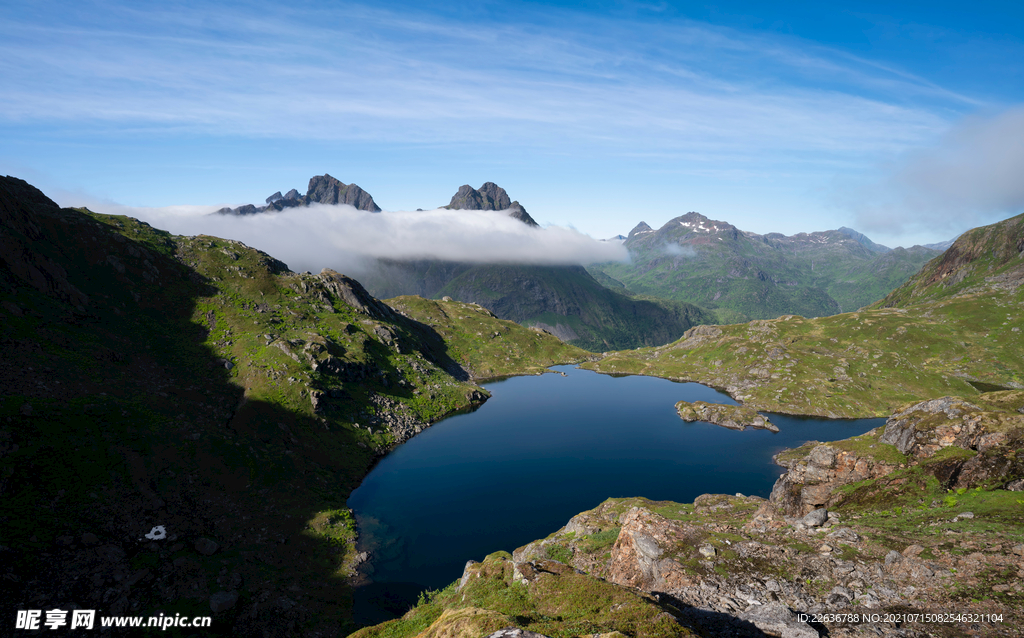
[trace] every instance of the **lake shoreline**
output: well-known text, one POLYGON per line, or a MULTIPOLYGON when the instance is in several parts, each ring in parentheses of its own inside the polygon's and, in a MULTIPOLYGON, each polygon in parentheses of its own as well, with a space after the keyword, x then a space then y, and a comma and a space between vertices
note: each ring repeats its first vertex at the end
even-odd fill
MULTIPOLYGON (((730 480, 700 479, 700 490, 691 490, 690 500, 703 493, 738 492, 768 494, 774 481, 784 470, 770 460, 779 449, 811 439, 835 437, 814 427, 821 417, 780 417, 783 428, 782 438, 767 431, 746 432, 738 439, 729 436, 730 430, 707 424, 681 422, 674 409, 675 400, 689 392, 727 405, 735 400, 725 394, 703 385, 644 375, 613 376, 573 366, 554 366, 550 374, 513 376, 486 384, 492 399, 470 412, 442 419, 458 432, 442 433, 434 426, 383 454, 350 497, 349 506, 356 515, 358 535, 357 552, 367 552, 368 559, 360 565, 358 580, 351 583, 355 586, 381 585, 396 577, 399 563, 417 562, 415 546, 429 533, 413 525, 407 534, 389 527, 386 533, 396 540, 386 542, 380 538, 382 526, 391 525, 381 511, 400 511, 402 506, 393 504, 394 499, 408 499, 407 491, 418 491, 423 483, 434 487, 423 493, 423 498, 445 500, 443 483, 451 479, 444 470, 430 469, 438 474, 402 480, 396 495, 382 495, 374 473, 406 471, 411 448, 425 446, 440 455, 435 462, 442 467, 447 464, 459 466, 468 475, 467 482, 481 481, 465 467, 476 467, 472 452, 465 457, 453 456, 453 449, 468 446, 486 455, 488 447, 477 440, 486 424, 481 424, 477 410, 487 406, 485 421, 498 419, 500 412, 511 409, 523 411, 503 437, 548 437, 553 447, 564 451, 564 458, 533 442, 520 449, 513 446, 504 451, 535 472, 547 471, 543 466, 572 465, 578 484, 587 484, 591 497, 568 497, 562 499, 561 514, 533 523, 538 531, 525 531, 517 538, 532 541, 543 528, 560 527, 571 516, 611 496, 650 495, 660 500, 684 498, 683 491, 663 492, 656 488, 659 483, 672 482, 652 474, 646 483, 629 474, 644 472, 643 465, 660 464, 678 474, 681 461, 659 451, 657 444, 645 453, 642 449, 631 450, 631 455, 645 460, 625 459, 630 469, 617 468, 622 463, 613 456, 627 446, 620 442, 637 436, 629 422, 644 422, 646 436, 670 440, 665 445, 683 450, 688 436, 709 437, 721 446, 723 433, 730 448, 738 444, 745 450, 754 449, 764 458, 759 460, 756 481, 761 487, 751 490, 749 480, 745 484, 730 480), (559 433, 554 426, 532 430, 524 423, 559 408, 567 411, 565 428, 576 428, 575 434, 559 433), (617 477, 594 489, 586 478, 603 462, 605 468, 596 474, 615 473, 617 477), (588 437, 601 439, 595 450, 580 449, 588 437), (637 405, 624 406, 614 395, 617 390, 637 405), (618 425, 596 424, 606 415, 618 425), (579 460, 589 455, 598 460, 595 465, 579 460), (654 390, 640 391, 638 397, 632 394, 644 386, 658 387, 654 390), (538 391, 537 382, 546 383, 550 391, 538 391), (592 383, 599 391, 591 393, 582 389, 592 383), (440 446, 432 440, 440 437, 451 442, 440 446), (517 386, 525 383, 535 389, 526 391, 517 386), (471 417, 476 425, 468 425, 462 421, 471 417), (373 529, 366 528, 369 519, 374 520, 373 529), (529 453, 540 453, 540 458, 530 458, 529 453), (581 427, 580 419, 588 424, 581 427)), ((479 499, 506 502, 506 509, 518 510, 514 495, 468 495, 457 492, 464 501, 474 505, 479 499)), ((458 569, 469 558, 479 559, 483 551, 467 547, 458 552, 458 569)), ((398 515, 396 526, 404 525, 403 519, 429 520, 414 512, 416 505, 407 503, 409 508, 398 515)), ((541 485, 560 485, 564 480, 556 476, 547 481, 531 481, 537 494, 551 489, 541 485)), ((502 467, 501 472, 516 472, 498 453, 486 462, 502 467)), ((510 536, 506 542, 495 537, 491 549, 513 549, 517 542, 510 536)), ((452 525, 457 514, 439 510, 430 514, 452 525)), ((423 583, 426 588, 443 587, 450 579, 442 577, 436 582, 423 583)), ((416 577, 401 577, 396 582, 417 582, 416 577)), ((839 420, 840 430, 849 430, 844 425, 856 420, 839 420)), ((493 536, 485 526, 478 534, 493 536)), ((452 566, 451 580, 455 578, 458 570, 452 566)), ((511 445, 499 436, 503 446, 511 445)), ((413 571, 424 573, 422 565, 413 571)), ((534 509, 546 506, 533 503, 534 509)), ((737 474, 732 466, 728 474, 737 474)), ((850 435, 839 433, 838 439, 850 435)), ((750 472, 745 466, 741 474, 750 472)), ((671 480, 678 482, 682 474, 671 480)))

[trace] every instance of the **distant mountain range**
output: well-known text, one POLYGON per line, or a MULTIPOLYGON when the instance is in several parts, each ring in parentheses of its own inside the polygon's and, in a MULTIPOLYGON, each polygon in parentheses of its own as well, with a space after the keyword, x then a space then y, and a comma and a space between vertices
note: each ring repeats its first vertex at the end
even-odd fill
POLYGON ((587 270, 606 281, 614 281, 636 293, 693 303, 716 311, 723 322, 772 318, 786 314, 823 316, 856 309, 880 299, 903 282, 940 251, 923 246, 890 249, 849 228, 787 236, 779 233, 759 234, 740 230, 728 222, 713 220, 694 211, 671 220, 657 230, 642 221, 631 231, 624 243, 631 255, 631 262, 592 265, 587 270))
MULTIPOLYGON (((638 299, 600 284, 581 266, 544 266, 477 264, 435 260, 399 261, 378 259, 373 266, 356 274, 374 295, 381 298, 415 295, 431 298, 451 297, 460 301, 478 303, 500 317, 545 330, 574 345, 597 351, 663 344, 676 339, 691 326, 715 321, 715 316, 691 304, 653 299, 638 299)), ((248 215, 283 211, 312 204, 347 204, 369 212, 381 212, 371 195, 354 184, 345 184, 328 174, 310 178, 306 196, 294 189, 283 195, 279 191, 267 198, 265 206, 248 205, 216 211, 223 215, 248 215)), ((539 228, 538 224, 518 201, 513 201, 504 189, 492 182, 486 182, 478 189, 463 184, 452 197, 446 209, 502 212, 530 227, 539 228)))
MULTIPOLYGON (((673 219, 657 230, 642 221, 626 236, 619 235, 602 241, 623 243, 630 252, 631 262, 598 264, 587 267, 477 264, 437 260, 396 261, 380 260, 356 274, 373 294, 381 298, 414 295, 479 303, 502 318, 545 329, 576 345, 598 351, 662 344, 674 339, 692 325, 772 318, 786 314, 820 317, 858 308, 881 299, 941 251, 926 246, 890 249, 849 228, 787 236, 777 233, 759 235, 693 212, 673 219)), ((249 205, 217 211, 225 215, 247 215, 279 211, 314 204, 347 204, 367 212, 381 212, 371 195, 355 184, 346 184, 326 174, 310 178, 305 196, 294 189, 268 197, 264 206, 249 205)), ((462 185, 443 209, 503 212, 532 228, 540 228, 524 207, 496 183, 486 182, 478 188, 462 185)))
MULTIPOLYGON (((327 205, 350 205, 357 209, 375 213, 382 211, 370 194, 355 184, 346 184, 328 174, 310 177, 306 194, 301 196, 295 188, 283 195, 278 191, 267 197, 264 206, 249 204, 233 208, 221 208, 214 214, 229 215, 249 215, 268 212, 278 212, 291 208, 308 206, 315 203, 327 205)), ((518 201, 512 201, 505 190, 492 182, 486 182, 477 190, 466 184, 460 187, 447 206, 441 208, 460 210, 504 211, 511 217, 533 227, 539 226, 518 201)))

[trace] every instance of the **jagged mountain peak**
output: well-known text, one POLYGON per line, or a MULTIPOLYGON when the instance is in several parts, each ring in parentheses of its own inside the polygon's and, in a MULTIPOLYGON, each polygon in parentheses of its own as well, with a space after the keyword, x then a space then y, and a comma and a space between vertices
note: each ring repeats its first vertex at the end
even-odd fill
POLYGON ((638 234, 644 234, 654 232, 652 228, 645 222, 641 221, 629 232, 627 237, 630 238, 638 234))
POLYGON ((539 226, 518 201, 512 201, 505 190, 493 182, 485 182, 479 189, 475 189, 467 184, 460 187, 449 204, 443 208, 455 210, 509 211, 509 216, 533 227, 539 226))
POLYGON ((883 253, 891 250, 890 248, 876 243, 871 240, 866 236, 853 229, 844 226, 837 229, 837 232, 841 233, 855 240, 873 252, 883 253))
POLYGON ((705 243, 712 239, 724 239, 735 238, 739 232, 734 226, 726 222, 711 219, 697 212, 689 212, 681 216, 676 217, 668 221, 656 231, 643 222, 631 231, 626 243, 627 247, 633 247, 641 245, 649 246, 678 243, 705 243))
POLYGON ((358 209, 373 212, 381 212, 380 208, 373 200, 372 196, 355 184, 346 184, 326 173, 321 176, 314 176, 309 181, 306 197, 309 203, 318 203, 331 205, 342 204, 351 205, 358 209))
POLYGON ((691 211, 682 216, 674 218, 665 224, 660 230, 671 228, 676 224, 693 232, 697 232, 710 233, 727 230, 735 231, 736 227, 729 223, 719 220, 713 220, 702 214, 691 211))
POLYGON ((355 184, 346 184, 326 173, 310 178, 306 195, 302 196, 294 187, 283 196, 280 190, 266 198, 266 206, 259 207, 251 204, 240 206, 236 208, 220 208, 215 214, 238 215, 248 215, 267 212, 278 212, 288 208, 307 206, 313 203, 330 205, 345 204, 369 212, 381 212, 381 208, 376 204, 371 195, 355 184))
POLYGON ((505 190, 492 182, 485 182, 479 189, 475 189, 467 184, 462 186, 452 198, 447 208, 461 210, 493 210, 497 211, 510 209, 512 202, 505 190))
POLYGON ((293 188, 284 195, 281 194, 281 191, 277 191, 265 200, 268 205, 281 200, 297 200, 301 199, 301 196, 297 190, 293 188))

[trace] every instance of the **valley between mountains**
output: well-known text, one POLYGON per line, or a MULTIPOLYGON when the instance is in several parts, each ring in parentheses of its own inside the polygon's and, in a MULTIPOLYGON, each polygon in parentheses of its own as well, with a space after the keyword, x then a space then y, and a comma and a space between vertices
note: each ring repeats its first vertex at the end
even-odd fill
MULTIPOLYGON (((277 258, 228 238, 173 235, 135 219, 58 206, 24 180, 0 178, 0 339, 0 611, 9 619, 20 609, 95 608, 106 614, 214 615, 213 636, 485 636, 513 626, 524 636, 975 636, 1021 635, 1024 541, 1024 347, 1024 215, 967 232, 947 248, 887 249, 848 229, 794 236, 755 235, 691 212, 656 231, 641 223, 626 240, 630 263, 554 266, 380 261, 361 279, 337 272, 295 273, 277 258), (483 379, 535 373, 566 362, 609 374, 639 374, 699 382, 724 390, 750 410, 833 417, 887 416, 884 427, 846 441, 810 443, 776 457, 786 470, 768 498, 705 494, 689 504, 616 497, 574 516, 547 538, 473 560, 451 586, 426 595, 403 617, 364 629, 351 622, 352 583, 365 556, 356 552, 357 529, 345 500, 382 455, 438 420, 487 401, 483 379), (155 524, 167 527, 166 539, 145 538, 155 524)), ((364 190, 326 175, 313 178, 305 195, 274 193, 265 206, 223 210, 220 215, 299 214, 310 204, 348 204, 372 216, 380 208, 364 190)), ((538 233, 534 219, 495 184, 460 188, 448 207, 507 214, 538 233)))

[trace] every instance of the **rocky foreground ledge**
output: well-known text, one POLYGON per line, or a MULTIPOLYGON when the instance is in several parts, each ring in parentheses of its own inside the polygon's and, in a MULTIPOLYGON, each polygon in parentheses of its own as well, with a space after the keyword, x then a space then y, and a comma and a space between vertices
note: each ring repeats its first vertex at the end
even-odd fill
POLYGON ((986 393, 971 401, 950 397, 908 405, 894 413, 884 427, 846 441, 809 444, 776 457, 789 470, 779 478, 769 499, 740 495, 702 495, 691 504, 651 501, 643 498, 611 499, 572 518, 564 528, 511 554, 500 552, 468 564, 461 579, 427 599, 401 619, 359 631, 355 636, 594 636, 734 636, 829 637, 1021 636, 1024 621, 1024 447, 1024 391, 986 393))
POLYGON ((680 401, 675 404, 677 412, 682 419, 687 422, 702 421, 736 430, 742 430, 749 427, 778 432, 778 427, 773 424, 765 417, 752 408, 744 406, 735 406, 698 401, 694 402, 680 401))

